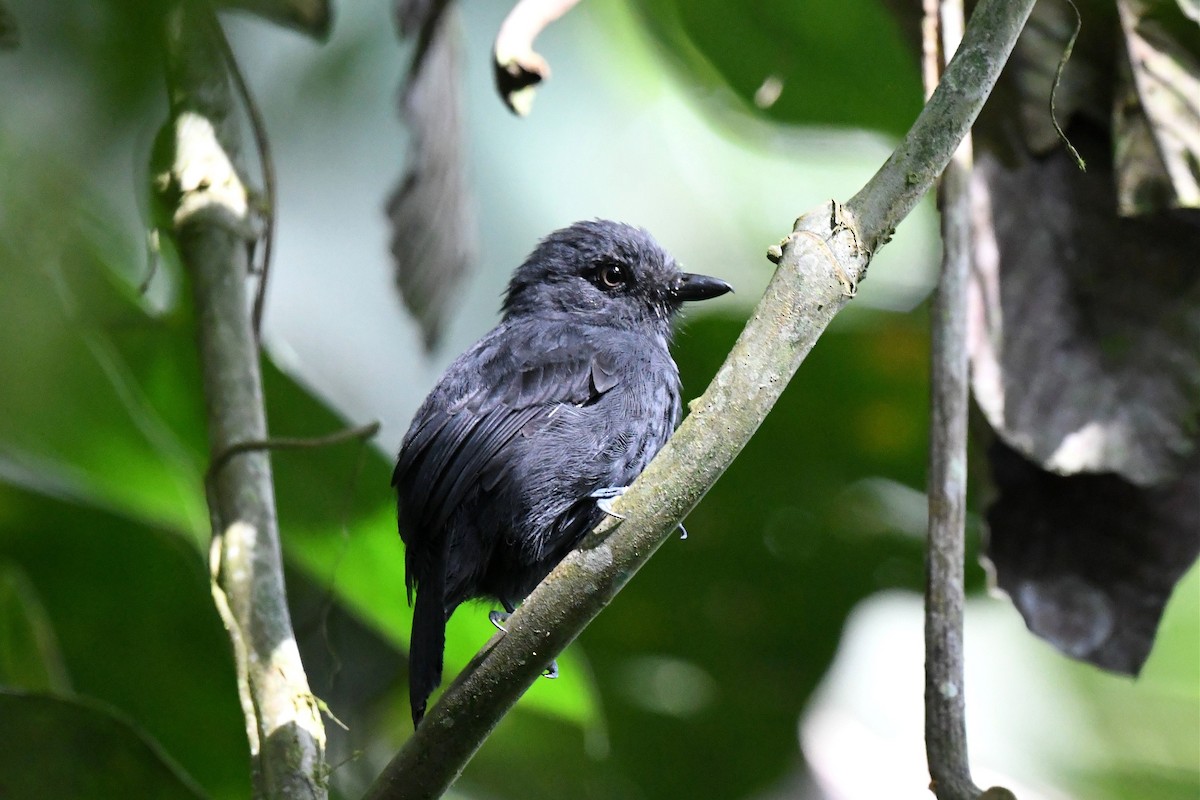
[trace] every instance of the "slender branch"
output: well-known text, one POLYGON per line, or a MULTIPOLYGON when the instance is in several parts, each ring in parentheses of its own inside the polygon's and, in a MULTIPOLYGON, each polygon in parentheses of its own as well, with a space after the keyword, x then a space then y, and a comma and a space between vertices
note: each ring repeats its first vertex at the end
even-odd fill
POLYGON ((367 793, 368 800, 438 798, 457 777, 497 723, 548 664, 591 621, 667 538, 747 443, 825 327, 854 294, 874 249, 931 185, 978 114, 1033 4, 1033 0, 982 0, 962 45, 971 56, 951 63, 943 83, 955 88, 937 90, 898 152, 854 199, 856 214, 832 202, 798 219, 792 233, 769 256, 780 265, 737 343, 703 396, 690 404, 690 414, 659 455, 614 505, 627 521, 606 520, 541 583, 507 622, 507 634, 495 637, 452 684, 367 793), (895 180, 896 173, 914 175, 913 180, 895 180))
POLYGON ((501 24, 493 49, 493 68, 497 90, 507 107, 519 116, 527 116, 532 106, 534 87, 551 75, 548 62, 533 49, 533 42, 540 32, 572 8, 580 0, 519 0, 501 24))
MULTIPOLYGON (((257 348, 250 322, 246 285, 250 232, 246 191, 235 167, 238 146, 231 118, 229 87, 219 46, 214 42, 211 12, 199 4, 184 2, 169 15, 166 35, 171 114, 175 153, 166 187, 174 210, 172 225, 183 263, 191 276, 211 451, 216 457, 243 442, 266 440, 267 432, 257 348)), ((233 643, 255 781, 255 795, 264 798, 325 798, 324 732, 316 700, 308 687, 291 626, 285 593, 269 455, 261 450, 230 455, 212 478, 214 596, 233 643)))
MULTIPOLYGON (((972 166, 971 136, 967 134, 940 178, 938 193, 942 224, 943 254, 940 278, 931 311, 931 427, 928 486, 929 524, 926 559, 925 626, 925 742, 933 790, 939 800, 976 800, 981 792, 971 779, 966 740, 963 654, 964 575, 967 462, 968 365, 966 307, 970 260, 970 174, 972 166)), ((952 53, 958 47, 963 23, 962 0, 927 0, 925 7, 925 53, 952 53)), ((935 56, 931 69, 924 70, 927 93, 938 83, 938 61, 935 56)))
POLYGON ((214 454, 205 478, 206 484, 210 483, 215 475, 220 471, 229 460, 238 454, 261 450, 288 450, 321 448, 353 440, 365 441, 375 436, 380 428, 380 422, 373 422, 362 426, 346 429, 322 436, 310 437, 274 437, 270 439, 239 442, 231 445, 223 451, 214 454))
POLYGON ((240 68, 228 39, 220 25, 214 17, 212 28, 212 36, 226 62, 226 68, 248 117, 261 171, 263 195, 257 209, 263 228, 260 238, 262 254, 258 270, 259 278, 254 298, 251 318, 252 328, 257 340, 261 339, 261 328, 274 248, 277 208, 277 184, 273 155, 262 112, 240 68))

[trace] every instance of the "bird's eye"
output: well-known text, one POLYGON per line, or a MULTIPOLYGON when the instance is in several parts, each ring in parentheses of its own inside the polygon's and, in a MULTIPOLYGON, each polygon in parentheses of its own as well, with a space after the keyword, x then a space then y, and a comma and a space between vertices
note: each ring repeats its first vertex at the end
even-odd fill
POLYGON ((596 273, 599 285, 603 288, 609 290, 613 290, 623 286, 626 282, 626 273, 623 267, 617 264, 603 264, 596 273))

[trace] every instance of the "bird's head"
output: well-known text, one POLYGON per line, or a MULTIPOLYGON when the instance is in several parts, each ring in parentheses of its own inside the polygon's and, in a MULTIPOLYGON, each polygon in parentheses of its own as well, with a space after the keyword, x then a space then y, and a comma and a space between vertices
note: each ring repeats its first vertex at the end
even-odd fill
POLYGON ((671 315, 685 302, 713 298, 733 290, 724 280, 682 272, 675 261, 646 231, 625 224, 604 220, 578 222, 545 237, 511 278, 503 306, 506 319, 527 315, 540 317, 568 315, 583 322, 668 333, 671 315))

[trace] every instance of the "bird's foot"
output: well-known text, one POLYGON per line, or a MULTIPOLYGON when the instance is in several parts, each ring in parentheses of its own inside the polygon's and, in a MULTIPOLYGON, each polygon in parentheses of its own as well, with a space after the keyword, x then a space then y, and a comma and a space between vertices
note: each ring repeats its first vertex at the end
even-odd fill
POLYGON ((596 505, 601 511, 610 516, 623 521, 627 519, 625 516, 612 509, 612 501, 622 495, 628 487, 623 485, 622 487, 608 487, 595 490, 589 496, 596 499, 596 505))
MULTIPOLYGON (((511 611, 507 612, 493 610, 488 613, 488 620, 498 629, 503 632, 508 633, 505 624, 511 615, 511 611)), ((546 679, 556 679, 560 676, 556 660, 550 662, 550 664, 542 674, 546 679)))
MULTIPOLYGON (((625 521, 628 517, 615 511, 612 507, 612 501, 621 496, 629 487, 608 487, 595 490, 589 496, 595 499, 598 508, 606 514, 620 520, 625 521)), ((680 538, 685 541, 688 537, 688 533, 681 521, 678 526, 681 533, 680 538)))

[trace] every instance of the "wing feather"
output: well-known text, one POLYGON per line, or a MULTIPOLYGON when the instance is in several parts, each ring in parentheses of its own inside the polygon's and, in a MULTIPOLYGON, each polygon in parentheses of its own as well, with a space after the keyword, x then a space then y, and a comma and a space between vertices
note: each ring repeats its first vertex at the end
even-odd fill
POLYGON ((501 346, 518 338, 499 329, 451 366, 418 414, 403 445, 392 481, 400 495, 403 525, 416 529, 401 532, 409 547, 434 549, 445 535, 444 525, 474 491, 496 491, 510 475, 509 449, 522 430, 527 434, 544 424, 559 404, 586 405, 618 385, 620 372, 615 357, 601 351, 600 342, 575 335, 569 345, 533 337, 509 349, 501 346))

